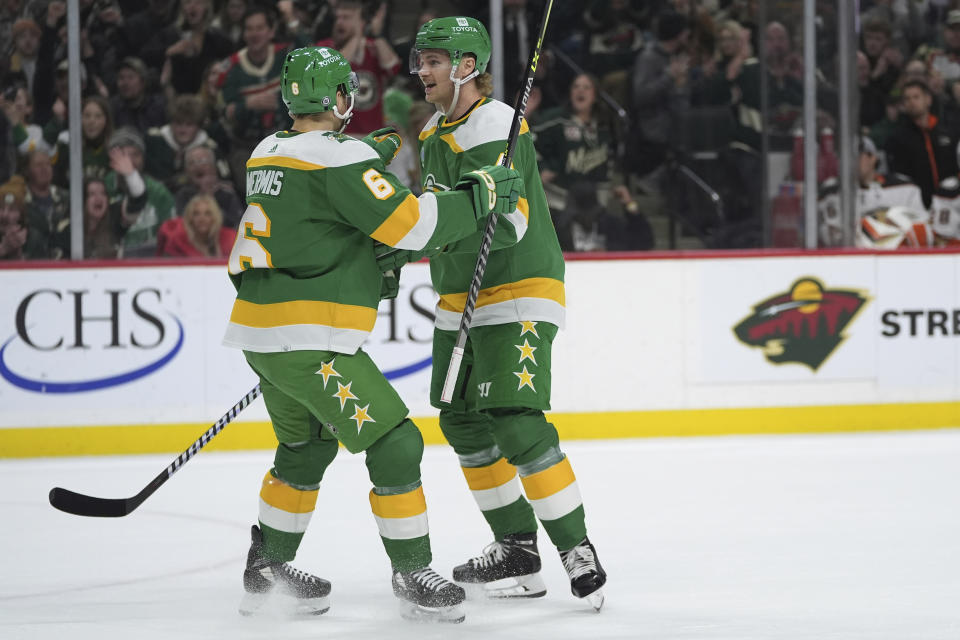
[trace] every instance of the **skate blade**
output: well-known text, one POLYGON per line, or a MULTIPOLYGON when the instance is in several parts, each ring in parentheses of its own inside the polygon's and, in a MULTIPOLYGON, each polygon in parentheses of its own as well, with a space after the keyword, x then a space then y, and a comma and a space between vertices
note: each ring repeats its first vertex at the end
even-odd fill
POLYGON ((306 599, 295 598, 284 594, 267 592, 268 593, 246 593, 242 599, 239 608, 240 614, 244 616, 264 615, 284 618, 313 616, 325 613, 330 609, 329 597, 325 597, 306 599))
POLYGON ((605 601, 605 598, 602 590, 598 589, 592 593, 583 597, 598 613, 600 611, 605 601))
POLYGON ((426 622, 461 623, 465 620, 465 614, 461 606, 457 605, 446 607, 426 607, 400 599, 400 614, 404 619, 416 622, 426 622))
POLYGON ((530 598, 543 597, 546 593, 546 587, 539 573, 512 577, 481 584, 483 597, 491 599, 530 598))

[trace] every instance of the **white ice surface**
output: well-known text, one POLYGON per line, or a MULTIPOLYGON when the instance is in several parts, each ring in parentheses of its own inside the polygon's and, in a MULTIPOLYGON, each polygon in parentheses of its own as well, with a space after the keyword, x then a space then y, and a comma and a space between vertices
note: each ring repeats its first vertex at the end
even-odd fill
MULTIPOLYGON (((341 451, 321 486, 318 508, 294 565, 332 580, 331 612, 309 620, 249 619, 237 615, 243 564, 263 473, 271 465, 272 453, 202 453, 131 515, 120 519, 88 519, 60 513, 47 504, 47 493, 53 485, 104 497, 132 496, 168 464, 173 455, 3 461, 0 470, 0 638, 7 640, 217 639, 260 640, 336 638, 391 640, 446 638, 492 638, 597 640, 602 638, 697 639, 960 639, 960 429, 935 432, 610 441, 565 443, 584 496, 591 538, 609 575, 606 606, 599 615, 571 596, 558 557, 541 530, 547 597, 523 602, 468 602, 463 625, 422 625, 400 620, 390 588, 388 567, 369 508, 364 458, 341 451)), ((450 448, 428 447, 423 466, 436 569, 444 573, 488 543, 489 533, 472 501, 450 448)))

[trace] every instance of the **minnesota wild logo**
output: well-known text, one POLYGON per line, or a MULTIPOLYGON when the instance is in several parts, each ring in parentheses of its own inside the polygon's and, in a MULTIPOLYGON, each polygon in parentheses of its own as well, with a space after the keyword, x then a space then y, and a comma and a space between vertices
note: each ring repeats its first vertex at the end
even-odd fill
POLYGON ((736 337, 746 345, 760 348, 769 362, 779 364, 791 362, 803 364, 815 372, 846 337, 843 332, 869 299, 863 292, 854 290, 825 289, 821 281, 811 277, 803 277, 794 282, 789 291, 780 293, 761 302, 753 307, 753 312, 733 328, 736 337))
POLYGON ((424 191, 430 191, 434 192, 441 191, 449 191, 450 187, 437 182, 435 177, 432 173, 425 175, 424 182, 424 191))

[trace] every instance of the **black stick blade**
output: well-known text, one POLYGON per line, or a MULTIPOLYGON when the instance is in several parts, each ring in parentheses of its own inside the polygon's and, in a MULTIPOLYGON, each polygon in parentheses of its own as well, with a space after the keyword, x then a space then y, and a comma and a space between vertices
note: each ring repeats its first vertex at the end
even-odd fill
POLYGON ((128 515, 137 505, 133 499, 111 499, 94 497, 81 494, 55 486, 49 493, 49 502, 55 508, 64 512, 76 515, 91 517, 120 517, 128 515))

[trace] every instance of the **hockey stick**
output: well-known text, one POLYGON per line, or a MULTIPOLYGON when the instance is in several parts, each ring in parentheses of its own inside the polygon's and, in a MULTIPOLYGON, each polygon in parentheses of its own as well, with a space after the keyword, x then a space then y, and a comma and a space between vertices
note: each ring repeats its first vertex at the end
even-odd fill
MULTIPOLYGON (((452 401, 454 388, 457 380, 474 311, 498 219, 497 214, 492 212, 489 215, 464 309, 461 317, 457 339, 451 357, 441 393, 441 402, 448 404, 452 401)), ((533 83, 553 1, 547 1, 539 29, 539 36, 528 61, 522 94, 518 96, 514 111, 514 116, 507 142, 506 148, 501 161, 501 166, 510 167, 533 83)))
POLYGON ((261 390, 259 382, 250 392, 215 423, 208 430, 136 495, 129 498, 102 498, 81 494, 58 487, 51 489, 49 496, 50 505, 62 511, 80 516, 101 517, 120 517, 128 515, 149 497, 214 437, 218 434, 247 406, 260 395, 261 390))

